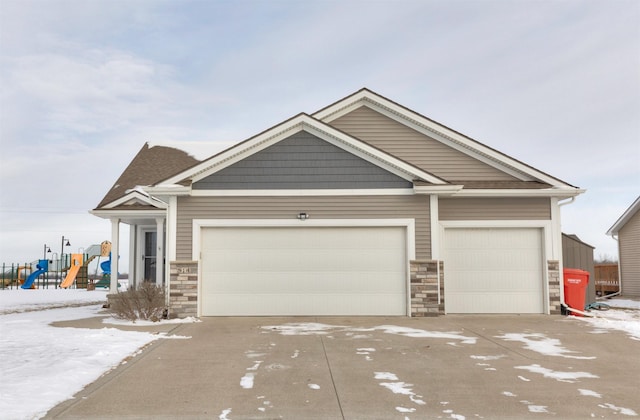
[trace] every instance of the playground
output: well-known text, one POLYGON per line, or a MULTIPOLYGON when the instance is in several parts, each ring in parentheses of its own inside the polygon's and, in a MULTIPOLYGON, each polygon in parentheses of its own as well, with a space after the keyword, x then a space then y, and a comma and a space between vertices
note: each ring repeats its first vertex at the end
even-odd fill
POLYGON ((97 288, 109 288, 111 272, 111 244, 108 240, 101 243, 92 245, 84 250, 77 253, 62 254, 60 258, 46 259, 39 259, 30 263, 18 264, 2 264, 0 278, 0 289, 10 289, 19 288, 28 290, 30 289, 69 288, 93 290, 97 288))

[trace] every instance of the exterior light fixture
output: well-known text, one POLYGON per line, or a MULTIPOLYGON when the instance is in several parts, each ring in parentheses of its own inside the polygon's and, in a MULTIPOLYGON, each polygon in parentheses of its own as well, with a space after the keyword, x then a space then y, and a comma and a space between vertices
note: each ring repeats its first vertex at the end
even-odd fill
POLYGON ((67 247, 71 246, 69 239, 62 236, 61 247, 61 252, 60 256, 61 260, 61 265, 64 264, 63 258, 64 256, 64 246, 68 246, 67 247), (66 239, 66 243, 65 245, 65 241, 66 239))
POLYGON ((43 259, 47 259, 47 258, 46 254, 48 253, 50 254, 52 252, 50 248, 50 247, 45 244, 44 243, 43 254, 43 259))
POLYGON ((300 221, 304 221, 308 219, 309 217, 310 216, 306 213, 302 212, 298 214, 297 217, 300 221))

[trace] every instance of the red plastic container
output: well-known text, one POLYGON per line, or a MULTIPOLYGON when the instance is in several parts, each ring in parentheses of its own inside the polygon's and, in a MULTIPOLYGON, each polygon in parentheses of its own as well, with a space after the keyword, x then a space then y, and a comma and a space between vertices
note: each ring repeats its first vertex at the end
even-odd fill
MULTIPOLYGON (((584 311, 586 304, 586 290, 588 285, 590 274, 589 272, 578 269, 566 268, 563 270, 564 286, 564 293, 565 303, 570 307, 577 310, 584 311)), ((582 315, 575 313, 571 314, 577 316, 582 316, 582 315)))

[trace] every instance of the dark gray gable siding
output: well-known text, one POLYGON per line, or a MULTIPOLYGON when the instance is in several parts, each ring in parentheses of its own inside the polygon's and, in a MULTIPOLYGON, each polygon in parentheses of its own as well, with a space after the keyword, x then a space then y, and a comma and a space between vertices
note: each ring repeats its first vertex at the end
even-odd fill
POLYGON ((229 190, 258 189, 364 189, 387 188, 412 188, 412 183, 373 164, 349 153, 305 131, 301 131, 271 146, 193 184, 193 189, 229 190))

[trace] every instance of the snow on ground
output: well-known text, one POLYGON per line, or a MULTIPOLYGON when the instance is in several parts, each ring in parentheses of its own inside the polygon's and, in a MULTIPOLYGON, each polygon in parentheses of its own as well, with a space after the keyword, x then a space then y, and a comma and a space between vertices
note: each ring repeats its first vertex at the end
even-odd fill
POLYGON ((106 297, 106 292, 95 291, 54 289, 32 290, 0 290, 0 369, 4 386, 0 390, 0 417, 10 419, 38 419, 57 404, 70 398, 76 393, 152 341, 161 338, 184 338, 108 328, 99 329, 59 328, 51 326, 51 322, 83 319, 98 316, 106 297))
MULTIPOLYGON (((590 311, 595 317, 569 317, 590 324, 595 328, 594 332, 599 333, 605 333, 611 330, 617 330, 627 333, 631 339, 640 341, 640 302, 632 301, 622 301, 625 308, 633 308, 630 303, 638 304, 636 309, 612 309, 605 311, 590 311)), ((609 304, 614 301, 606 302, 609 304)))
POLYGON ((29 289, 24 290, 19 288, 8 290, 0 290, 0 315, 9 313, 48 309, 77 305, 85 305, 91 303, 105 303, 108 292, 104 291, 87 291, 84 289, 29 289))

